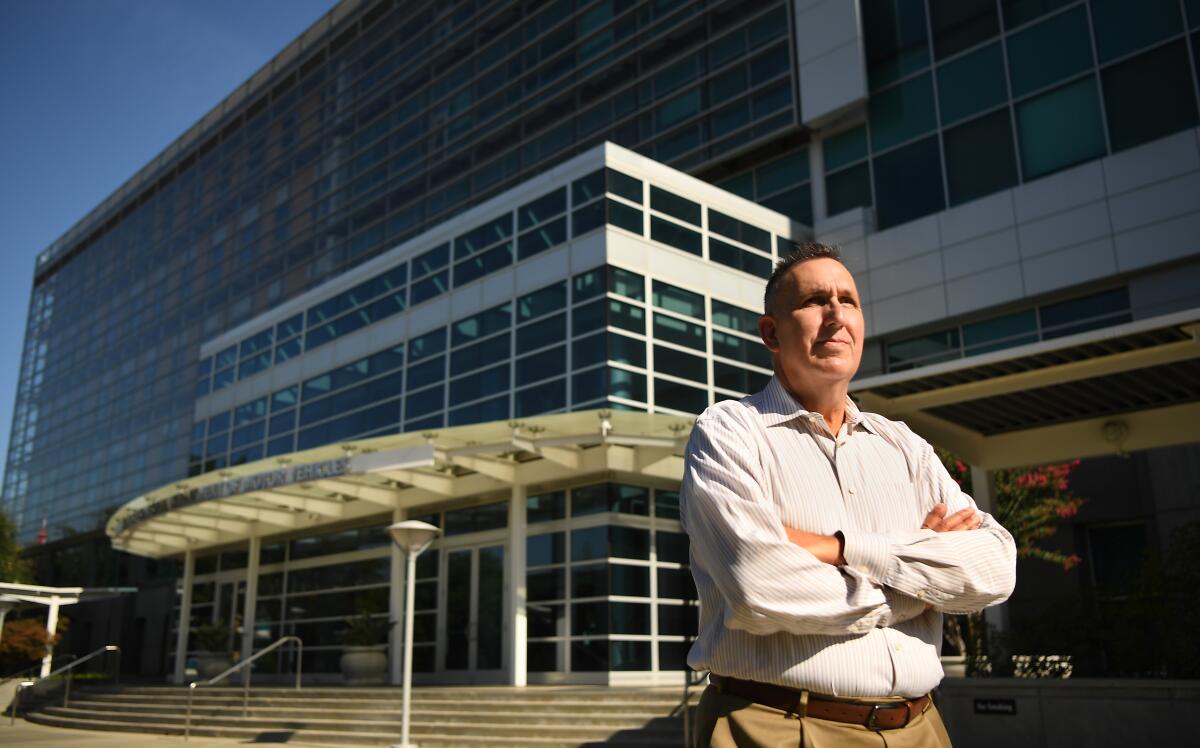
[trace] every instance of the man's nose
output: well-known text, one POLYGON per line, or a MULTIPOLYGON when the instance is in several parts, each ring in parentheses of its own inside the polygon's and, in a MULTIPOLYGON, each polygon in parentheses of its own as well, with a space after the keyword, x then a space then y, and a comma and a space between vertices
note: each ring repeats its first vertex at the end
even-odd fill
POLYGON ((844 325, 844 318, 846 311, 846 307, 837 300, 833 299, 826 305, 825 316, 825 320, 826 324, 831 324, 844 325))

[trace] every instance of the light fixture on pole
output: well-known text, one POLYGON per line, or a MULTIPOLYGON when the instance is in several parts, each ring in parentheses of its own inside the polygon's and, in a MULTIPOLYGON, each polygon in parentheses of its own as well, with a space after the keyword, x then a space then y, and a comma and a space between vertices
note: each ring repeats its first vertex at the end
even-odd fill
POLYGON ((416 558, 426 550, 440 532, 439 528, 431 524, 415 520, 408 520, 395 523, 388 528, 390 536, 399 549, 406 554, 407 559, 405 580, 406 590, 403 667, 402 716, 402 742, 391 748, 417 748, 409 741, 410 723, 410 704, 412 668, 415 574, 416 558))

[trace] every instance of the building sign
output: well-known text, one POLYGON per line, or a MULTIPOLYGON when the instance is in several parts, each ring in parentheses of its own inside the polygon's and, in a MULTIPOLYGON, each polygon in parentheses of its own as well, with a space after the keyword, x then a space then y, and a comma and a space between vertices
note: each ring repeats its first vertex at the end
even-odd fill
POLYGON ((1015 699, 976 698, 974 701, 974 712, 977 714, 988 714, 1014 716, 1016 715, 1016 703, 1015 699))
POLYGON ((168 496, 146 506, 136 509, 109 524, 108 533, 110 537, 116 537, 131 527, 174 510, 235 495, 251 493, 287 485, 341 476, 351 472, 351 458, 347 456, 318 462, 298 464, 253 474, 232 478, 168 496))

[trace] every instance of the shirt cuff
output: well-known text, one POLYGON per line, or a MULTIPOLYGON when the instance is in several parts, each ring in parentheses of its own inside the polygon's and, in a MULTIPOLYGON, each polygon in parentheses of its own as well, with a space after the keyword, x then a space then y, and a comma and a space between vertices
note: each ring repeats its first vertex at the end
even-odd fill
POLYGON ((878 584, 884 584, 890 565, 891 554, 890 549, 891 543, 886 536, 852 531, 848 532, 843 531, 844 543, 843 556, 846 561, 846 565, 865 575, 878 584))

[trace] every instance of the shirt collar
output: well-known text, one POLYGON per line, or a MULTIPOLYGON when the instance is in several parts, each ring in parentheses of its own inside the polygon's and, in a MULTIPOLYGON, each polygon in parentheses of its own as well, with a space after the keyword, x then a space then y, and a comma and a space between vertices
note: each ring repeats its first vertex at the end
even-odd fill
MULTIPOLYGON (((777 376, 773 376, 760 395, 759 413, 766 426, 774 426, 799 418, 815 424, 820 418, 819 414, 807 410, 785 389, 777 376)), ((854 402, 847 396, 845 418, 848 432, 859 426, 875 434, 875 430, 854 402)))

